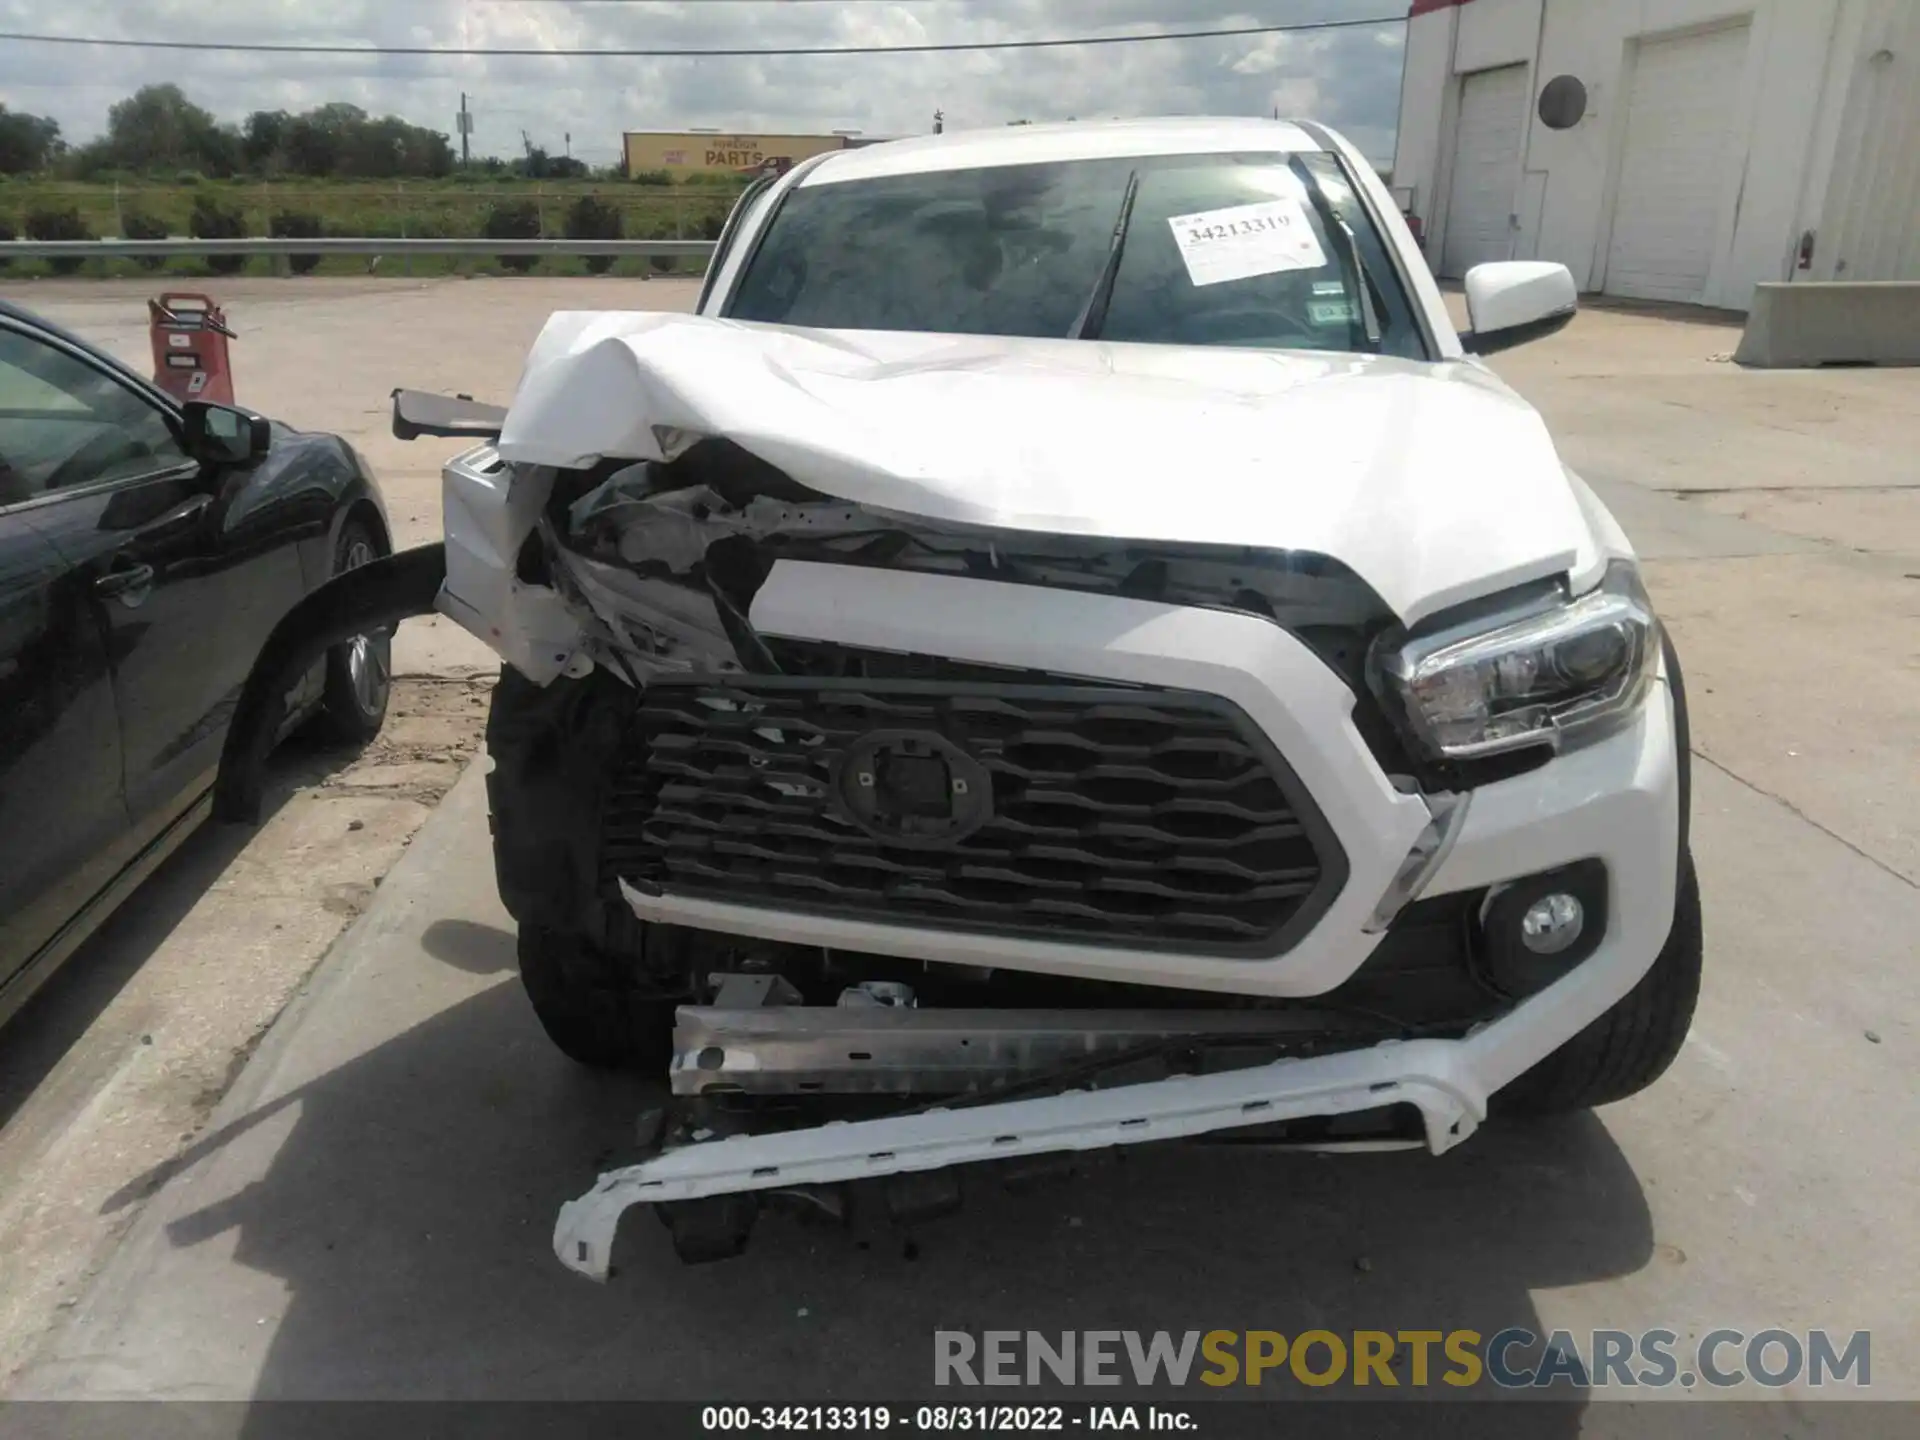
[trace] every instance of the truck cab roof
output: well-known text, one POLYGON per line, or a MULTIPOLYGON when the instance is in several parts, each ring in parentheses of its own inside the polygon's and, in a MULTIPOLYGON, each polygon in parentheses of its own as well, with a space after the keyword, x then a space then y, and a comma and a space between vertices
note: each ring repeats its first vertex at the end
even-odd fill
POLYGON ((1011 126, 906 139, 831 153, 807 169, 800 184, 808 186, 940 171, 1136 156, 1244 152, 1267 153, 1317 152, 1327 148, 1298 123, 1245 117, 1171 117, 1011 126))

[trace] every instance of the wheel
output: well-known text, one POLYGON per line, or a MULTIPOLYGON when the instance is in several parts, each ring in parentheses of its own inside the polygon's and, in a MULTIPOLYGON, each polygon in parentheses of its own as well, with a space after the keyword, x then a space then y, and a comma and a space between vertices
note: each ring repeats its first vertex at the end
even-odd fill
POLYGON ((1703 935, 1700 896, 1691 854, 1683 858, 1671 935, 1653 965, 1629 993, 1579 1034, 1494 1096, 1494 1110, 1511 1115, 1543 1115, 1584 1109, 1624 1099, 1650 1086, 1670 1066, 1686 1038, 1698 997, 1702 971, 1703 935))
POLYGON ((518 925, 522 982, 538 1018, 556 1046, 583 1066, 662 1072, 671 1058, 675 1007, 691 998, 697 975, 726 966, 705 934, 643 923, 603 878, 601 808, 634 704, 631 687, 598 670, 583 679, 557 679, 543 688, 507 666, 493 692, 485 741, 494 765, 487 777, 496 875, 500 897, 518 925))
POLYGON ((671 1059, 675 1001, 658 999, 636 988, 632 961, 600 954, 580 938, 524 922, 519 928, 518 953, 523 987, 543 1028, 557 1048, 579 1064, 596 1069, 664 1071, 671 1059))
MULTIPOLYGON (((348 745, 365 745, 377 737, 383 725, 391 692, 391 628, 387 628, 354 637, 328 651, 324 692, 314 726, 328 738, 348 745)), ((383 553, 373 532, 363 521, 349 520, 336 542, 334 570, 336 576, 374 561, 383 553)))

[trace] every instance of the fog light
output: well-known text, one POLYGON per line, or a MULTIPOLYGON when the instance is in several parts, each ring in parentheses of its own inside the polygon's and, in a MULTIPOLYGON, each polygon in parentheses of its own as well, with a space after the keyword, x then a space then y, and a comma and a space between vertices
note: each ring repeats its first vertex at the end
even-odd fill
POLYGON ((1562 892, 1555 892, 1536 899, 1523 914, 1520 927, 1522 942, 1528 951, 1538 955, 1556 955, 1566 950, 1578 941, 1583 931, 1585 920, 1584 908, 1575 896, 1562 892))
POLYGON ((1477 928, 1475 961, 1481 977, 1509 998, 1521 999, 1547 988, 1591 955, 1604 940, 1608 927, 1608 894, 1606 869, 1599 860, 1586 860, 1507 883, 1493 890, 1482 903, 1477 928))

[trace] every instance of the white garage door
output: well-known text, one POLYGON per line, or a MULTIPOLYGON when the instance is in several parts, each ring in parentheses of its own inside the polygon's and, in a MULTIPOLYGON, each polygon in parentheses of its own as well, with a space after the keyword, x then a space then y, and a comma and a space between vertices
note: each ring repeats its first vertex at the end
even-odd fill
POLYGON ((1677 39, 1640 43, 1628 94, 1627 126, 1603 285, 1607 294, 1695 303, 1703 299, 1714 249, 1736 129, 1736 110, 1750 31, 1745 25, 1677 39))
POLYGON ((1457 279, 1475 264, 1511 258, 1511 218, 1518 180, 1521 137, 1527 109, 1527 66, 1517 65, 1470 74, 1463 79, 1441 261, 1441 275, 1457 279))

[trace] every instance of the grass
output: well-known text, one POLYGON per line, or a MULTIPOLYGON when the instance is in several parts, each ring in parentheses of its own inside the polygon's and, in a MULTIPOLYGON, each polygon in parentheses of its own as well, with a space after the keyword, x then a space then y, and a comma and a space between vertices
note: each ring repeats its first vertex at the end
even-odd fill
MULTIPOLYGON (((491 257, 419 256, 387 256, 370 272, 368 256, 325 256, 311 275, 366 277, 369 273, 385 278, 514 275, 491 257)), ((78 272, 60 279, 232 279, 234 274, 258 276, 285 274, 284 263, 268 258, 249 258, 238 272, 218 275, 199 257, 169 257, 159 268, 148 268, 133 260, 87 260, 78 272)), ((662 273, 644 257, 618 257, 605 275, 612 278, 696 278, 704 273, 705 261, 695 258, 677 259, 673 271, 662 273)), ((536 276, 587 276, 589 272, 581 256, 537 257, 529 274, 536 276)), ((48 262, 19 260, 0 264, 0 284, 54 276, 48 262)))
MULTIPOLYGON (((489 208, 498 201, 532 200, 541 211, 543 236, 563 238, 567 208, 578 195, 594 194, 620 211, 627 238, 703 238, 724 218, 740 188, 733 184, 686 184, 662 187, 611 182, 495 183, 484 179, 394 182, 126 182, 119 186, 0 176, 0 216, 24 236, 24 219, 31 210, 74 207, 96 236, 119 236, 125 214, 138 211, 159 219, 173 235, 186 236, 195 197, 206 193, 242 213, 248 235, 266 236, 270 216, 284 210, 318 215, 328 236, 388 238, 476 238, 489 208)), ((364 262, 344 258, 323 263, 322 273, 364 273, 364 262)), ((414 259, 415 273, 430 262, 447 269, 479 262, 414 259)), ((178 271, 172 262, 165 273, 207 273, 204 264, 178 271)), ((27 262, 16 262, 11 275, 35 274, 27 262)), ((113 262, 90 262, 85 273, 98 273, 98 266, 113 262)), ((150 273, 130 264, 125 274, 150 273)))

